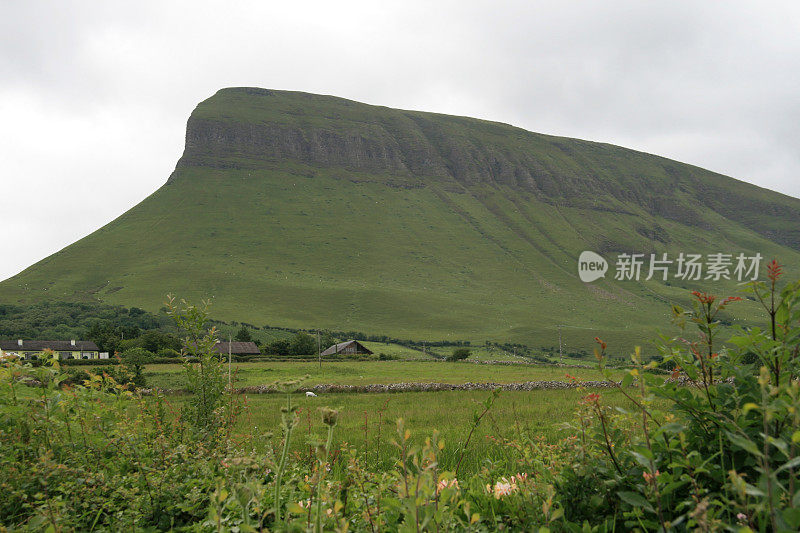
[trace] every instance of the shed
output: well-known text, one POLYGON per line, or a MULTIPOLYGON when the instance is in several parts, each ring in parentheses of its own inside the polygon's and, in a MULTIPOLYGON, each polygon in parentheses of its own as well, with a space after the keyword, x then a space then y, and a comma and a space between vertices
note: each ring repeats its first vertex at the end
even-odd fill
POLYGON ((362 354, 371 355, 373 352, 356 340, 351 340, 333 345, 332 345, 321 353, 322 356, 338 354, 362 354))
POLYGON ((260 355, 261 353, 257 345, 253 342, 240 342, 235 341, 231 342, 217 342, 214 347, 215 351, 223 355, 231 354, 234 355, 260 355))

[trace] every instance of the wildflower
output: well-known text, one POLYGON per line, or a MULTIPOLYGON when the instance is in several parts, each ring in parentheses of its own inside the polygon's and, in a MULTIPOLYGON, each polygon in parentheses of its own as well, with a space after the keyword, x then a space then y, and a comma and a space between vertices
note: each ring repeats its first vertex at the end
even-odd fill
POLYGON ((716 296, 703 292, 697 291, 695 290, 690 293, 702 304, 706 304, 710 305, 716 300, 716 296))
POLYGON ((437 485, 437 492, 438 492, 444 489, 449 488, 459 489, 459 485, 458 480, 454 478, 454 479, 449 481, 445 479, 440 480, 437 485))
POLYGON ((721 303, 720 302, 719 309, 723 309, 729 304, 733 302, 741 301, 742 299, 741 297, 735 296, 725 298, 721 303))
POLYGON ((747 523, 747 515, 743 513, 739 512, 736 517, 739 523, 739 524, 743 525, 747 523))
POLYGON ((321 409, 323 424, 330 426, 336 426, 338 419, 339 410, 337 410, 325 407, 321 409))
POLYGON ((660 474, 659 470, 656 470, 655 473, 643 472, 643 477, 645 481, 649 484, 654 483, 660 474))
POLYGON ((597 342, 600 346, 602 350, 605 350, 607 346, 606 342, 605 342, 598 337, 594 337, 595 342, 597 342))
POLYGON ((768 273, 768 277, 774 284, 782 274, 782 266, 774 258, 767 266, 768 273))
POLYGON ((591 393, 582 398, 581 403, 585 405, 597 405, 601 397, 599 393, 591 393))
POLYGON ((518 488, 513 476, 512 477, 511 481, 504 477, 495 483, 493 487, 490 483, 486 485, 487 492, 494 495, 495 499, 499 499, 505 496, 512 494, 517 491, 518 488))

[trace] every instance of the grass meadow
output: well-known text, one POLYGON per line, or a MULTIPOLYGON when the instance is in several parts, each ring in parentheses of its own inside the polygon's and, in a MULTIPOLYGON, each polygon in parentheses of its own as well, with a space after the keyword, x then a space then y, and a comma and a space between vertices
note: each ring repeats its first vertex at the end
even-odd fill
MULTIPOLYGON (((299 406, 300 423, 296 431, 292 449, 300 458, 309 456, 309 441, 324 436, 325 427, 320 420, 319 409, 324 406, 339 409, 339 420, 334 435, 334 446, 353 445, 365 456, 370 464, 382 469, 390 468, 396 459, 397 450, 391 443, 397 440, 396 421, 400 417, 411 430, 411 443, 420 445, 437 430, 445 443, 440 459, 443 469, 453 469, 469 432, 475 413, 482 410, 482 402, 492 394, 487 391, 442 391, 392 394, 333 394, 314 398, 292 394, 292 403, 299 406)), ((470 439, 462 467, 466 472, 477 473, 484 466, 507 462, 505 447, 497 445, 497 439, 519 439, 522 433, 540 438, 545 443, 553 443, 562 438, 577 434, 565 425, 574 422, 578 403, 587 391, 573 390, 502 391, 499 396, 470 439)), ((286 395, 272 394, 242 397, 245 408, 238 420, 238 429, 243 435, 268 434, 280 427, 281 409, 286 403, 286 395)), ((628 407, 629 403, 619 391, 608 390, 601 393, 607 405, 628 407)), ((261 441, 264 447, 272 444, 272 438, 261 441)))
MULTIPOLYGON (((437 430, 445 443, 441 458, 443 468, 454 468, 476 415, 482 410, 482 402, 492 395, 490 391, 439 391, 435 392, 373 393, 333 393, 310 397, 300 393, 290 394, 292 405, 298 406, 300 422, 291 449, 299 460, 312 460, 310 442, 323 436, 326 427, 320 421, 320 407, 339 409, 340 415, 333 442, 336 448, 346 445, 355 446, 370 464, 379 469, 390 468, 396 459, 396 449, 391 442, 397 439, 396 422, 400 417, 412 431, 411 442, 419 446, 437 430)), ((568 381, 567 374, 584 381, 604 379, 595 368, 573 368, 550 365, 508 365, 399 360, 395 361, 348 361, 324 362, 272 362, 234 363, 231 367, 236 386, 262 385, 308 376, 301 385, 332 384, 364 385, 405 382, 480 383, 506 383, 530 381, 568 381)), ((579 389, 543 390, 529 391, 502 391, 472 436, 465 452, 462 468, 474 473, 493 463, 507 464, 506 447, 497 445, 497 440, 518 440, 522 434, 532 435, 546 443, 552 443, 575 434, 567 425, 574 421, 578 402, 588 392, 579 389)), ((273 436, 281 424, 281 408, 288 404, 285 393, 237 396, 242 409, 237 421, 237 432, 243 436, 265 435, 256 444, 264 448, 275 445, 273 436)), ((148 365, 145 374, 149 386, 167 389, 180 389, 185 381, 183 365, 148 365)), ((607 405, 624 407, 628 402, 618 391, 602 390, 607 405)), ((177 412, 185 397, 173 396, 168 399, 173 411, 177 412)))
MULTIPOLYGON (((316 362, 277 362, 249 362, 233 363, 231 369, 236 386, 268 385, 276 381, 300 378, 307 375, 304 385, 330 384, 361 385, 407 382, 476 383, 507 383, 544 380, 553 381, 566 381, 569 374, 583 380, 598 380, 603 379, 599 371, 593 368, 575 368, 550 365, 497 365, 462 362, 455 363, 438 361, 349 361, 323 362, 321 366, 316 362)), ((148 386, 165 389, 182 389, 185 380, 183 367, 179 364, 147 365, 145 372, 148 386)))

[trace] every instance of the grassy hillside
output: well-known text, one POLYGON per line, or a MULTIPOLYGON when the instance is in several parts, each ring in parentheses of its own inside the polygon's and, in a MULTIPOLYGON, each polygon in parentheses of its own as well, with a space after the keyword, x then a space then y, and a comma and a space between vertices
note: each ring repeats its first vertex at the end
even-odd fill
POLYGON ((735 283, 660 281, 640 282, 605 280, 586 285, 577 278, 577 258, 582 250, 596 250, 610 259, 619 252, 662 253, 759 252, 767 258, 778 257, 795 276, 800 265, 800 201, 691 166, 614 146, 536 134, 506 125, 466 118, 395 110, 330 97, 256 89, 225 89, 199 105, 188 122, 186 150, 169 181, 143 202, 98 231, 0 284, 0 301, 14 303, 54 299, 101 302, 158 310, 167 291, 194 299, 213 297, 215 318, 264 325, 386 333, 396 338, 499 340, 542 346, 558 345, 558 324, 568 347, 586 347, 597 334, 617 344, 641 342, 667 323, 670 302, 685 303, 688 288, 735 292, 735 283))

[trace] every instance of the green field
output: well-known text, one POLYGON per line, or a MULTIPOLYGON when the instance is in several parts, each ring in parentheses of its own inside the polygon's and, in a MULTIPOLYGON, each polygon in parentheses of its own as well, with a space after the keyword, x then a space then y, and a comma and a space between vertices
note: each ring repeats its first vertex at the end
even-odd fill
MULTIPOLYGON (((322 433, 318 409, 325 406, 341 410, 334 441, 337 446, 344 443, 355 446, 383 468, 393 465, 395 449, 390 442, 396 438, 396 420, 401 417, 412 431, 412 442, 420 444, 436 430, 447 443, 442 456, 443 468, 453 468, 479 403, 491 395, 491 391, 440 391, 432 392, 322 394, 317 397, 308 397, 300 393, 291 394, 293 404, 299 406, 300 427, 292 450, 302 455, 308 452, 307 440, 322 433)), ((601 373, 593 368, 569 368, 544 365, 492 365, 463 362, 453 363, 437 361, 355 361, 351 362, 324 362, 321 367, 315 362, 235 363, 232 368, 236 386, 261 385, 308 376, 301 385, 332 384, 360 385, 407 382, 476 383, 506 383, 530 381, 568 381, 567 374, 583 380, 603 380, 601 373)), ((477 472, 486 461, 502 461, 504 450, 486 438, 518 438, 522 431, 550 443, 573 434, 563 426, 572 420, 580 398, 588 393, 584 390, 503 391, 471 441, 464 467, 468 472, 477 472)), ((281 410, 288 400, 284 394, 240 395, 237 400, 244 408, 237 425, 243 436, 273 432, 280 426, 281 410)), ((145 373, 149 386, 179 390, 185 382, 182 365, 148 365, 145 373)), ((601 390, 607 405, 626 406, 628 401, 617 390, 601 390)), ((182 404, 184 396, 167 398, 174 408, 182 404)), ((271 445, 267 438, 260 445, 271 445)), ((622 370, 613 374, 621 378, 622 370)))
MULTIPOLYGON (((340 414, 335 436, 336 445, 347 443, 368 454, 371 462, 377 453, 382 469, 392 465, 397 452, 390 442, 397 439, 396 420, 400 417, 412 432, 412 442, 419 445, 437 429, 446 444, 442 457, 442 467, 449 470, 454 467, 459 449, 466 439, 475 412, 480 410, 480 404, 492 393, 483 391, 450 391, 445 392, 419 392, 396 394, 339 394, 316 398, 294 395, 293 402, 300 406, 300 423, 294 449, 300 453, 307 452, 308 436, 322 435, 324 427, 320 422, 319 407, 327 406, 339 409, 340 414), (380 425, 380 444, 378 448, 378 429, 380 425)), ((500 461, 505 450, 486 438, 518 438, 521 431, 551 443, 576 433, 564 425, 575 422, 575 413, 580 400, 587 392, 575 390, 542 390, 538 391, 503 391, 472 438, 464 467, 467 472, 478 472, 487 461, 500 461)), ((262 432, 274 432, 280 423, 280 408, 287 403, 284 395, 250 395, 246 400, 247 409, 239 420, 239 427, 243 434, 252 435, 262 432)), ((629 402, 617 391, 608 390, 601 393, 606 405, 630 407, 629 402)))
MULTIPOLYGON (((594 368, 569 368, 545 365, 492 365, 463 362, 454 363, 433 361, 353 361, 349 362, 324 362, 321 367, 315 362, 281 362, 233 363, 231 367, 236 386, 267 385, 279 381, 295 379, 308 375, 304 385, 329 384, 359 385, 407 382, 476 383, 508 383, 530 381, 567 381, 567 374, 586 380, 600 380, 603 376, 594 368)), ((167 389, 180 389, 184 380, 183 366, 176 364, 148 365, 145 372, 148 386, 167 389)))

